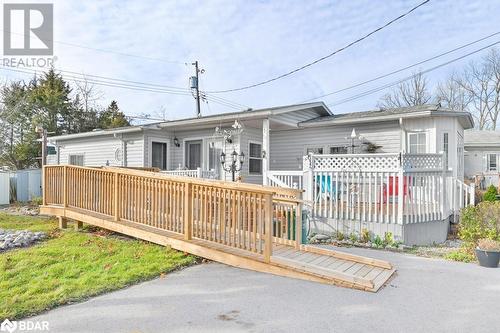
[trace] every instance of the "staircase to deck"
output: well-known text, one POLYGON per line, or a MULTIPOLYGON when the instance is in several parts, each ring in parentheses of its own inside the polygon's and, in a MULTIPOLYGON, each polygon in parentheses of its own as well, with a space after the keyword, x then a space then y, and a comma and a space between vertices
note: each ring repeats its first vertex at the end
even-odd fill
POLYGON ((375 292, 379 290, 395 271, 391 264, 385 261, 350 254, 325 248, 301 244, 302 234, 300 190, 281 190, 261 186, 194 179, 161 175, 157 173, 113 168, 88 168, 69 166, 46 166, 44 170, 44 195, 41 213, 58 216, 63 227, 67 218, 90 224, 233 266, 278 275, 375 292))

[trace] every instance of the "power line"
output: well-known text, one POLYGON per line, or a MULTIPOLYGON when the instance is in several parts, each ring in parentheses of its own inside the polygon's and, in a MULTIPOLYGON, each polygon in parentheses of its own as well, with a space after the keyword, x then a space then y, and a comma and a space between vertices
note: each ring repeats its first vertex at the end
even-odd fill
POLYGON ((409 69, 423 64, 436 59, 454 52, 467 47, 495 36, 500 34, 500 32, 495 32, 495 33, 460 46, 453 49, 421 61, 393 71, 362 82, 357 84, 352 85, 342 89, 334 91, 305 100, 298 102, 299 103, 303 103, 329 96, 355 88, 384 78, 398 73, 409 69))
MULTIPOLYGON (((84 74, 69 75, 65 74, 61 75, 66 79, 82 83, 86 83, 86 82, 101 86, 127 89, 137 91, 141 91, 157 93, 163 93, 175 95, 191 96, 190 90, 186 88, 183 92, 180 88, 176 88, 177 90, 162 88, 156 88, 157 85, 149 86, 149 84, 136 81, 130 81, 118 79, 106 78, 107 81, 86 78, 84 74), (114 81, 135 82, 141 83, 141 85, 127 84, 114 81)), ((220 98, 214 98, 211 96, 207 96, 212 102, 235 109, 240 110, 247 107, 235 102, 220 98)), ((38 71, 26 68, 22 70, 20 69, 15 69, 0 65, 0 69, 27 74, 37 74, 38 71)), ((93 75, 94 78, 99 76, 93 75)))
POLYGON ((500 44, 500 41, 497 41, 481 48, 461 56, 440 64, 407 77, 379 87, 371 89, 361 93, 352 96, 341 100, 337 102, 328 104, 328 106, 335 106, 349 102, 361 98, 390 87, 412 79, 418 75, 425 74, 465 58, 482 51, 498 44, 500 44))
POLYGON ((408 15, 422 6, 428 3, 431 0, 426 0, 415 6, 406 12, 393 19, 388 22, 365 35, 334 51, 329 54, 304 65, 288 72, 264 81, 249 85, 237 88, 222 90, 206 91, 209 93, 223 93, 239 91, 248 89, 267 84, 280 79, 291 75, 295 73, 305 69, 329 58, 346 49, 362 41, 408 15))
MULTIPOLYGON (((133 54, 117 51, 92 47, 78 44, 50 39, 46 39, 47 41, 51 41, 54 43, 74 47, 84 49, 91 50, 104 53, 116 54, 117 55, 135 58, 138 58, 153 61, 174 64, 179 64, 186 65, 186 62, 169 60, 158 58, 133 54)), ((18 35, 27 37, 34 38, 34 37, 28 34, 13 32, 8 30, 0 29, 0 31, 9 33, 10 34, 18 35)))

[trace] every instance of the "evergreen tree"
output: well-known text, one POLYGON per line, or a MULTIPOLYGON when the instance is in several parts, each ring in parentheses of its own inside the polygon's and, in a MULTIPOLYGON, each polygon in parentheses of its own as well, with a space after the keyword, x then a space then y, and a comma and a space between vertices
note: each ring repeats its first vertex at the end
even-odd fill
POLYGON ((99 115, 99 119, 98 124, 100 129, 114 128, 130 126, 130 124, 123 112, 120 111, 117 102, 113 100, 107 108, 106 110, 102 111, 99 115))

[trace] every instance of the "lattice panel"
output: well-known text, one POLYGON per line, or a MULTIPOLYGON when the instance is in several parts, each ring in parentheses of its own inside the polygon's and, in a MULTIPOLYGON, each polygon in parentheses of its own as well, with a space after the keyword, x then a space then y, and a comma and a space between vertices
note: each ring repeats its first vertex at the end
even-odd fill
POLYGON ((368 155, 311 155, 311 167, 316 171, 377 171, 382 172, 395 171, 399 170, 400 165, 399 154, 373 154, 368 155))
POLYGON ((443 156, 440 154, 404 154, 403 157, 403 167, 405 171, 416 170, 437 170, 439 171, 443 169, 443 156))

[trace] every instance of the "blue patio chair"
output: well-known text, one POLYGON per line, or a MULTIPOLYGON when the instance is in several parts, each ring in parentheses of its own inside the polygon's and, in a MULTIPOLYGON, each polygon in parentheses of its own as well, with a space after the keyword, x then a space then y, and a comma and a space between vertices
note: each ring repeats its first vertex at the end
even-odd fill
POLYGON ((329 175, 317 175, 315 180, 316 182, 316 190, 319 195, 315 196, 317 201, 321 196, 325 195, 327 199, 335 198, 337 195, 336 182, 331 180, 331 176, 329 175))

